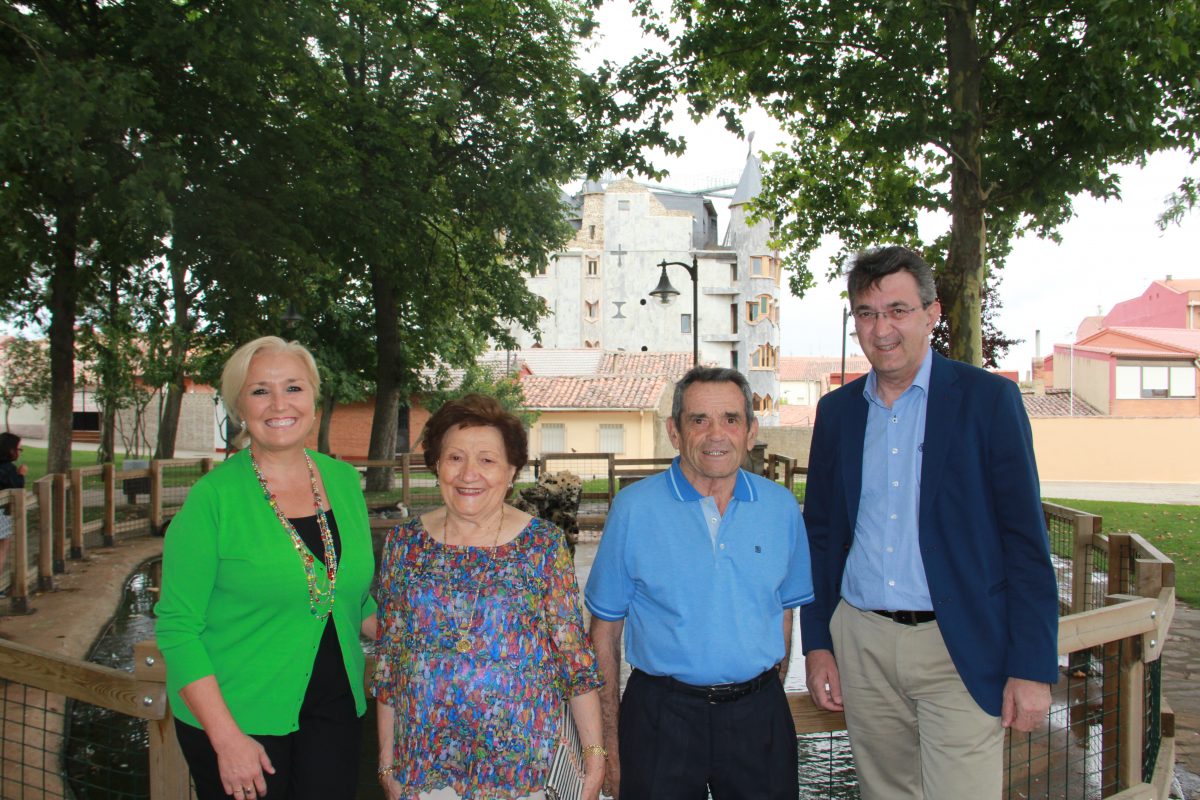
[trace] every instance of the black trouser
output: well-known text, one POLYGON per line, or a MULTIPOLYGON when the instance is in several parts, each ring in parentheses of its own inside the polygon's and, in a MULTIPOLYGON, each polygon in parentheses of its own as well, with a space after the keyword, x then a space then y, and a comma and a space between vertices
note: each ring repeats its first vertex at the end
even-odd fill
POLYGON ((710 790, 714 800, 795 800, 799 794, 795 727, 781 681, 772 679, 757 691, 733 701, 716 703, 674 690, 635 669, 627 684, 620 708, 619 731, 622 800, 705 800, 710 790))
MULTIPOLYGON (((356 798, 363 722, 356 714, 354 699, 340 655, 330 659, 329 642, 323 641, 299 715, 299 730, 287 735, 252 735, 264 748, 276 772, 272 775, 264 772, 268 800, 352 800, 356 798)), ((195 785, 197 800, 229 800, 221 782, 216 755, 204 731, 176 720, 177 735, 195 785)), ((332 637, 336 648, 336 635, 331 619, 323 636, 332 637)))

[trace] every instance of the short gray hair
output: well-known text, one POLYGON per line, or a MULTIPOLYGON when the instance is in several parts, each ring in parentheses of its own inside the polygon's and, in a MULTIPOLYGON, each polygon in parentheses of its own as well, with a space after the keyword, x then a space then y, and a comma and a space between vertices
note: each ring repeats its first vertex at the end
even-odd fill
POLYGON ((732 383, 742 392, 744 399, 744 410, 747 426, 754 418, 752 392, 747 379, 740 371, 731 368, 696 366, 687 372, 677 383, 674 390, 671 415, 677 429, 682 430, 683 396, 687 389, 695 383, 732 383))

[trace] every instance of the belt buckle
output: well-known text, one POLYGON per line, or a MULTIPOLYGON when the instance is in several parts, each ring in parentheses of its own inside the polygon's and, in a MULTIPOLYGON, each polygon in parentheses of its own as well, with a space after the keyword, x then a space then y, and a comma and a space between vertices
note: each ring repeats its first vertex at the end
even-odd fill
POLYGON ((710 704, 719 704, 730 700, 735 699, 733 688, 736 684, 728 683, 727 684, 713 685, 706 688, 705 697, 706 702, 710 704))

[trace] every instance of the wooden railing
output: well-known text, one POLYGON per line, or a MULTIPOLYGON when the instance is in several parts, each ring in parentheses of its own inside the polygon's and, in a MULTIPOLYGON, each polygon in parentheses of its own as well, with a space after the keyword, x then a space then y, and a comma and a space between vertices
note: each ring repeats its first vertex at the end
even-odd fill
POLYGON ((88 536, 109 548, 120 538, 160 533, 182 501, 182 496, 191 483, 212 469, 213 458, 153 460, 146 469, 116 470, 112 464, 73 469, 70 473, 45 475, 23 490, 0 490, 0 505, 12 514, 14 531, 10 568, 10 605, 12 613, 30 613, 30 587, 44 593, 55 589, 55 576, 66 571, 69 561, 86 558, 88 536), (141 496, 147 497, 144 503, 135 502, 141 496))

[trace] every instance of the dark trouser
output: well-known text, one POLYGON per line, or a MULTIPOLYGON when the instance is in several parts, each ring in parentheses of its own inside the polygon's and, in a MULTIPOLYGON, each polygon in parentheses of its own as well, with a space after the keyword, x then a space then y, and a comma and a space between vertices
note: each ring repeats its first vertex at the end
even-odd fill
MULTIPOLYGON (((268 800, 352 800, 356 798, 363 722, 356 714, 354 699, 341 657, 330 658, 327 640, 326 650, 317 658, 299 716, 299 730, 287 735, 252 735, 264 748, 276 772, 272 775, 264 772, 268 800)), ((197 800, 229 800, 221 783, 216 755, 205 732, 176 719, 176 729, 180 744, 194 781, 197 800)), ((336 636, 330 620, 324 637, 336 636)))
POLYGON ((677 691, 635 669, 627 684, 620 708, 619 732, 622 800, 705 800, 710 790, 714 800, 795 800, 799 795, 796 732, 781 682, 773 679, 756 691, 731 702, 717 703, 677 691))

